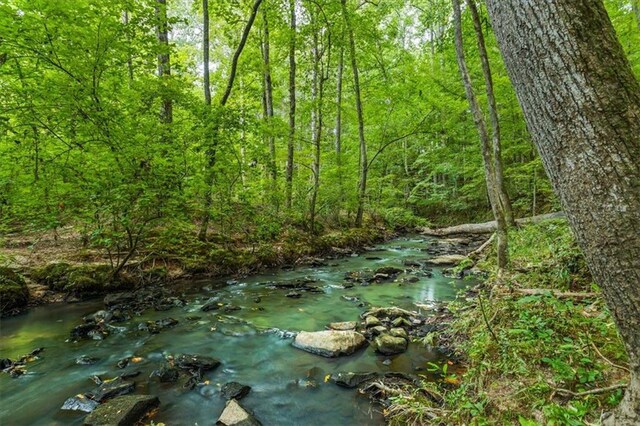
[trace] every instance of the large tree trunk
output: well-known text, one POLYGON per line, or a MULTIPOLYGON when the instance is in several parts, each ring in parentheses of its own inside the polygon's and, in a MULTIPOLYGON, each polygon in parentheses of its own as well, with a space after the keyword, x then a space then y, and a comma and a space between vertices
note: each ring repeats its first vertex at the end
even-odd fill
POLYGON ((480 136, 487 190, 494 217, 497 224, 497 261, 499 270, 505 268, 508 262, 508 242, 507 223, 500 199, 499 191, 497 187, 494 158, 485 121, 474 91, 465 58, 463 42, 460 4, 459 0, 452 0, 454 18, 455 36, 455 45, 459 69, 465 90, 465 93, 473 115, 475 125, 480 136))
POLYGON ((361 228, 363 220, 364 206, 366 193, 368 166, 367 149, 364 131, 364 121, 359 78, 359 72, 357 64, 356 49, 354 34, 350 21, 349 13, 347 9, 346 0, 341 0, 342 12, 345 23, 345 28, 348 33, 352 72, 354 81, 354 87, 357 117, 358 121, 360 174, 358 188, 358 203, 355 226, 361 228))
MULTIPOLYGON (((168 24, 166 0, 156 0, 157 4, 155 8, 157 22, 157 39, 160 46, 160 50, 157 57, 158 63, 158 76, 161 78, 171 75, 170 59, 170 51, 168 39, 168 24)), ((173 109, 172 100, 165 95, 162 100, 161 110, 160 113, 161 121, 166 124, 172 123, 173 119, 173 109)))
POLYGON ((293 175, 294 149, 295 139, 296 95, 296 59, 295 55, 296 49, 296 21, 295 0, 289 0, 290 23, 289 54, 289 133, 287 149, 286 176, 285 202, 287 209, 291 209, 292 205, 293 175))
POLYGON ((527 124, 553 186, 558 195, 595 279, 601 288, 627 348, 632 374, 624 399, 615 414, 606 420, 605 424, 640 425, 640 87, 623 52, 602 2, 591 0, 559 0, 552 2, 537 2, 526 0, 488 0, 487 5, 501 51, 524 113, 527 124))

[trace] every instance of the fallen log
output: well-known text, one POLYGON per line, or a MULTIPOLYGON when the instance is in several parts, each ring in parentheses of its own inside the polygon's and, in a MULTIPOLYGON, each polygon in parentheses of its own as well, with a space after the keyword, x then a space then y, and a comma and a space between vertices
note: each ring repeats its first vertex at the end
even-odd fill
POLYGON ((498 294, 504 295, 508 295, 513 292, 524 295, 543 295, 550 294, 557 298, 581 299, 598 297, 601 296, 599 293, 591 292, 563 292, 555 290, 543 289, 513 289, 510 291, 502 292, 498 294))
MULTIPOLYGON (((420 234, 435 236, 444 236, 460 234, 488 234, 496 231, 497 226, 495 221, 491 221, 489 222, 458 225, 444 228, 434 229, 426 227, 419 229, 420 234)), ((521 225, 540 222, 546 220, 566 217, 563 212, 556 212, 524 218, 516 219, 516 224, 521 225)))

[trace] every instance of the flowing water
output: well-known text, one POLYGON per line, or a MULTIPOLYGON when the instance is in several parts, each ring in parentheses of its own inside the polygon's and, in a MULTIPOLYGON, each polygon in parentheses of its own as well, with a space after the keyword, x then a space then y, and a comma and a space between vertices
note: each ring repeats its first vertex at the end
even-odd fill
POLYGON ((404 261, 429 257, 423 250, 429 241, 421 237, 396 239, 358 256, 328 261, 328 266, 298 268, 286 271, 280 270, 250 277, 229 285, 222 281, 188 283, 183 286, 187 305, 162 312, 151 311, 124 323, 114 324, 126 328, 101 341, 86 340, 77 342, 67 342, 70 329, 81 322, 81 317, 103 308, 101 300, 71 304, 56 304, 34 308, 22 315, 2 320, 0 328, 0 358, 16 359, 37 347, 45 348, 39 359, 27 365, 28 373, 16 379, 0 373, 0 425, 80 425, 84 417, 83 413, 59 410, 65 399, 76 394, 90 391, 96 386, 88 379, 94 374, 106 379, 130 371, 141 370, 142 374, 136 378, 136 393, 152 394, 160 397, 161 407, 153 421, 170 425, 214 425, 224 406, 224 400, 220 394, 220 385, 233 380, 251 386, 253 390, 241 401, 264 425, 375 425, 384 423, 381 415, 368 399, 355 391, 324 382, 324 375, 341 371, 414 372, 425 368, 439 355, 416 343, 410 344, 407 353, 389 357, 378 355, 370 346, 351 356, 328 359, 293 348, 291 338, 278 331, 323 330, 329 322, 356 320, 365 309, 350 299, 354 296, 372 306, 397 306, 417 311, 416 303, 449 300, 468 283, 444 277, 440 269, 434 268, 433 277, 420 276, 417 282, 400 284, 393 282, 342 289, 346 271, 377 269, 383 266, 402 266, 404 261), (221 366, 205 375, 209 383, 186 391, 178 384, 159 383, 150 373, 161 365, 168 354, 189 353, 213 356, 223 361, 221 366), (286 281, 310 276, 324 290, 324 294, 304 293, 300 299, 285 298, 286 290, 269 289, 264 283, 286 281), (139 322, 171 317, 179 321, 178 325, 154 335, 137 329, 139 322), (201 312, 200 308, 212 295, 244 309, 225 314, 218 311, 201 312), (141 359, 122 370, 116 368, 117 361, 130 355, 141 359), (98 358, 98 362, 91 365, 77 365, 75 359, 82 355, 98 358))

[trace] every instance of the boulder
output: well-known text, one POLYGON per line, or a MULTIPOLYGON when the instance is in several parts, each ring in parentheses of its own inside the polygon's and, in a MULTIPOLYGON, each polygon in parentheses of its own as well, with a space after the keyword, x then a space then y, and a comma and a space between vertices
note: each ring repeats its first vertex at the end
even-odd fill
POLYGON ((427 264, 439 266, 446 265, 451 265, 456 264, 464 260, 467 256, 463 255, 453 254, 449 254, 447 255, 443 255, 439 256, 426 260, 427 264))
POLYGON ((362 383, 373 379, 377 377, 377 373, 371 372, 366 373, 342 372, 331 374, 329 379, 334 383, 340 386, 348 388, 354 388, 358 386, 362 383))
POLYGON ((221 389, 221 393, 223 397, 227 400, 240 400, 250 392, 251 387, 247 385, 243 385, 237 382, 230 382, 223 385, 221 389))
POLYGON ((382 334, 375 338, 376 351, 382 354, 386 355, 390 355, 402 353, 406 351, 408 344, 407 340, 400 337, 395 337, 388 334, 382 334))
POLYGON ((252 415, 248 412, 235 400, 233 399, 227 402, 225 408, 216 423, 216 425, 227 426, 258 426, 262 424, 252 415))
POLYGON ((156 371, 156 375, 158 376, 161 383, 173 383, 177 381, 179 377, 179 371, 177 368, 164 364, 160 369, 156 371))
POLYGON ((382 325, 377 325, 379 326, 372 327, 369 329, 367 330, 373 335, 377 335, 382 334, 387 332, 387 328, 386 327, 382 325))
POLYGON ((327 331, 307 332, 300 332, 296 337, 293 343, 293 347, 315 354, 327 357, 334 357, 353 354, 357 350, 366 344, 366 338, 361 334, 354 331, 347 331, 325 330, 327 331))
POLYGON ((335 322, 331 323, 328 325, 329 329, 341 331, 344 331, 355 330, 357 323, 354 321, 348 321, 344 322, 335 322))
POLYGON ((115 398, 106 403, 101 405, 85 418, 84 424, 88 426, 127 426, 134 425, 146 415, 150 411, 158 406, 160 402, 157 397, 148 395, 128 395, 115 398))

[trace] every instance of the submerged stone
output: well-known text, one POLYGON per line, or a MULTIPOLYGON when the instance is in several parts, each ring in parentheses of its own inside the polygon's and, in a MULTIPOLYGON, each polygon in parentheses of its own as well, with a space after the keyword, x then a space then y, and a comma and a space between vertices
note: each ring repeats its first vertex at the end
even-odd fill
POLYGON ((300 332, 296 337, 293 343, 293 347, 315 354, 327 357, 334 357, 353 354, 357 350, 366 344, 366 338, 361 334, 354 331, 347 331, 325 330, 327 331, 307 332, 300 332))
POLYGON ((175 358, 175 365, 180 368, 185 369, 191 369, 205 371, 211 370, 215 368, 220 365, 220 360, 208 356, 195 354, 181 354, 175 358))
POLYGON ((113 398, 133 392, 136 383, 126 381, 120 377, 115 378, 115 379, 103 382, 99 387, 92 391, 90 395, 92 399, 99 402, 103 402, 109 399, 113 398))

